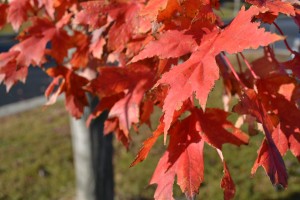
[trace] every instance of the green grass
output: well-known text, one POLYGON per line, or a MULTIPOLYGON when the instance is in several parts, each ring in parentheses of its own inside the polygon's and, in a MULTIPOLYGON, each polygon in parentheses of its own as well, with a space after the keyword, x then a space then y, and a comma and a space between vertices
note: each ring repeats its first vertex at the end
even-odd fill
POLYGON ((0 31, 0 36, 5 35, 15 34, 14 33, 14 31, 11 25, 7 25, 3 27, 0 31))
POLYGON ((7 117, 1 118, 0 141, 0 197, 1 200, 33 199, 45 200, 52 199, 58 199, 73 192, 74 186, 74 178, 72 154, 68 118, 60 103, 43 111, 41 108, 7 117))
POLYGON ((234 18, 233 6, 232 8, 231 4, 227 3, 225 5, 220 7, 219 10, 214 10, 215 14, 216 14, 223 20, 230 20, 234 18))
MULTIPOLYGON (((235 16, 237 13, 234 12, 234 3, 232 2, 223 2, 225 3, 221 4, 219 10, 214 10, 215 13, 223 20, 232 20, 235 16)), ((242 1, 240 4, 240 6, 241 8, 244 4, 242 1)))

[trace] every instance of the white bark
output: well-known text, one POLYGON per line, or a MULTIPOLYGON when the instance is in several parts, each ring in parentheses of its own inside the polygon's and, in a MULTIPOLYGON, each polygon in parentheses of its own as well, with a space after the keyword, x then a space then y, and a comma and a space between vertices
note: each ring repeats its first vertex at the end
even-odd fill
POLYGON ((72 117, 70 117, 71 130, 72 138, 73 152, 75 169, 76 179, 76 200, 96 200, 95 195, 95 179, 93 171, 92 154, 91 144, 91 140, 89 130, 85 125, 85 121, 81 119, 77 120, 72 117))
POLYGON ((89 115, 98 102, 97 99, 93 99, 89 98, 90 102, 90 107, 86 108, 81 120, 77 120, 73 118, 70 119, 74 160, 76 181, 76 200, 114 200, 114 194, 113 167, 112 160, 113 152, 112 139, 112 135, 107 136, 103 136, 103 128, 107 113, 103 113, 91 122, 90 127, 86 127, 86 120, 89 115))

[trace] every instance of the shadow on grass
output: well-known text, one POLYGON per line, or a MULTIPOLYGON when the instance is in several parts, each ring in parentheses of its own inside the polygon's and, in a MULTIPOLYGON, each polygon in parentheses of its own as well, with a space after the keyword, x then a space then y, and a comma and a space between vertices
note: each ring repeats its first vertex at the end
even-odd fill
POLYGON ((300 198, 300 192, 293 192, 295 193, 291 193, 290 195, 284 197, 273 199, 276 200, 299 200, 300 198))

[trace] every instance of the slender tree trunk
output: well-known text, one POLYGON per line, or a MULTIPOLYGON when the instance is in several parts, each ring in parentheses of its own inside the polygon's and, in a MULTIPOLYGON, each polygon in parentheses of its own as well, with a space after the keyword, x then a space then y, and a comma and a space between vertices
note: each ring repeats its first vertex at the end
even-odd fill
MULTIPOLYGON (((95 190, 96 200, 113 200, 114 196, 113 165, 113 147, 112 143, 113 137, 113 133, 106 136, 103 135, 104 122, 107 117, 107 113, 104 113, 94 120, 92 122, 89 129, 91 138, 92 156, 93 166, 93 170, 95 178, 95 190)), ((94 98, 91 104, 94 109, 98 103, 98 100, 94 98)))
POLYGON ((71 117, 71 127, 73 146, 76 180, 77 187, 76 198, 78 200, 113 200, 114 196, 113 186, 114 188, 113 175, 113 170, 112 157, 113 153, 112 140, 112 134, 103 137, 103 132, 104 122, 108 113, 104 113, 96 119, 92 121, 90 127, 86 127, 85 123, 87 118, 93 109, 97 104, 97 99, 90 99, 90 107, 86 109, 82 118, 83 119, 77 120, 71 117))
POLYGON ((93 174, 92 153, 91 148, 91 142, 89 132, 85 125, 84 120, 77 120, 72 117, 70 118, 71 124, 72 143, 73 149, 73 153, 75 169, 76 185, 76 200, 96 200, 94 193, 95 187, 95 178, 93 174))

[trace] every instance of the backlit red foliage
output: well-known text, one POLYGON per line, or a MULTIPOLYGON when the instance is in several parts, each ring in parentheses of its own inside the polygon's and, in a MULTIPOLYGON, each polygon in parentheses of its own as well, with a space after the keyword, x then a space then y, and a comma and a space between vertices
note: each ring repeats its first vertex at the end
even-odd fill
POLYGON ((288 185, 286 168, 282 157, 289 149, 300 162, 300 120, 299 99, 300 54, 286 45, 293 58, 284 62, 278 61, 270 44, 282 40, 286 40, 284 36, 271 33, 261 27, 262 23, 272 23, 279 29, 275 21, 279 14, 283 14, 293 19, 296 26, 300 24, 300 15, 299 2, 291 0, 284 1, 278 0, 246 0, 251 5, 247 10, 244 6, 230 23, 223 22, 215 12, 219 7, 219 0, 97 0, 93 1, 59 0, 13 0, 6 4, 0 4, 0 29, 9 23, 18 34, 18 43, 7 52, 0 54, 0 82, 4 83, 8 90, 18 81, 25 82, 29 65, 38 66, 54 79, 45 94, 49 100, 47 104, 53 104, 59 95, 64 94, 67 109, 75 118, 81 118, 84 109, 88 104, 86 93, 90 93, 100 99, 100 103, 88 119, 87 124, 103 112, 108 110, 108 117, 103 131, 107 134, 113 131, 118 139, 128 148, 134 137, 130 136, 130 129, 143 124, 150 125, 150 117, 156 106, 163 112, 158 125, 152 136, 145 141, 132 166, 145 160, 159 137, 164 137, 164 143, 169 145, 159 162, 150 183, 157 184, 154 199, 173 199, 173 185, 175 180, 188 199, 192 199, 198 194, 199 188, 204 179, 204 164, 203 151, 205 142, 217 151, 224 168, 224 175, 220 184, 224 191, 224 199, 233 199, 235 192, 235 186, 222 153, 222 146, 226 143, 238 146, 248 144, 249 136, 226 119, 231 113, 219 108, 207 108, 208 97, 218 79, 222 78, 224 85, 224 96, 240 99, 232 111, 248 119, 252 116, 253 120, 245 120, 245 123, 257 123, 262 125, 264 137, 251 173, 255 173, 258 167, 262 166, 273 184, 288 185), (257 49, 264 47, 264 54, 250 64, 242 52, 248 49, 257 49), (227 54, 236 54, 245 67, 231 65, 227 54), (57 66, 46 70, 43 65, 51 58, 55 60, 57 66))

